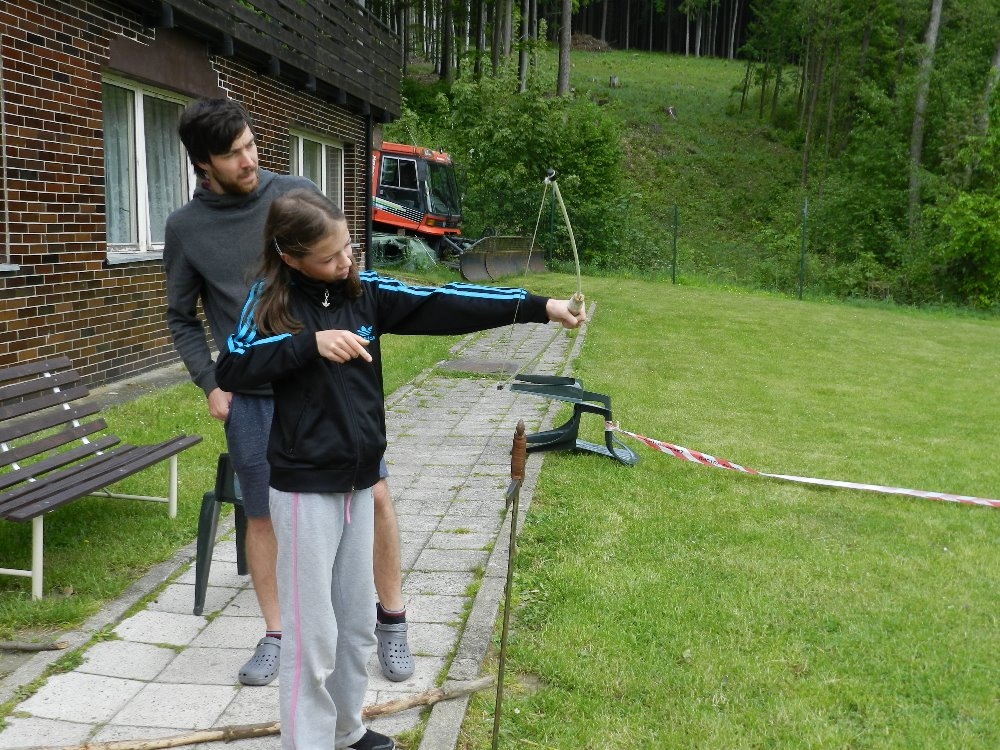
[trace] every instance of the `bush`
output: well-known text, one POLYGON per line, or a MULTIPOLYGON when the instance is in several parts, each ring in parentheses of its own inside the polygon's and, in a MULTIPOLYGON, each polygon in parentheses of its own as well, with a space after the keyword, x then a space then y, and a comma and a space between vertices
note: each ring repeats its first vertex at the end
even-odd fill
POLYGON ((634 203, 625 192, 626 183, 621 158, 621 135, 617 122, 587 97, 552 97, 534 88, 516 94, 516 82, 509 74, 477 81, 460 80, 433 98, 424 96, 408 100, 404 117, 386 128, 386 136, 421 137, 428 145, 443 146, 452 156, 463 179, 464 234, 475 237, 488 230, 503 234, 534 235, 537 226, 539 242, 559 261, 573 257, 561 213, 548 202, 542 204, 546 171, 554 168, 583 264, 610 269, 637 262, 633 248, 643 245, 628 226, 634 203))

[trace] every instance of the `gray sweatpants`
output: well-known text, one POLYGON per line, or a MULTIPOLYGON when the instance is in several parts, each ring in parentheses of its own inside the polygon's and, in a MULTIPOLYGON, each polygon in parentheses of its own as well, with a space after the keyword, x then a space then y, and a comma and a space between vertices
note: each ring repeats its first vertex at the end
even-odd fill
POLYGON ((283 632, 279 677, 282 750, 321 750, 346 748, 365 735, 361 714, 368 683, 366 664, 376 644, 372 548, 374 532, 373 496, 370 488, 349 494, 286 493, 270 488, 270 512, 278 544, 277 577, 283 632))

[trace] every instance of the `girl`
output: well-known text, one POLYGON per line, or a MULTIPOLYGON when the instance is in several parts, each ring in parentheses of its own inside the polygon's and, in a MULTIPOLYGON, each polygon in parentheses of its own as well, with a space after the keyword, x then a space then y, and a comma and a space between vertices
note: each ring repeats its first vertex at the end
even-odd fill
POLYGON ((285 750, 357 749, 392 750, 393 740, 364 727, 360 716, 368 681, 366 663, 375 645, 375 615, 372 570, 373 517, 371 487, 377 482, 386 439, 378 337, 384 334, 462 334, 515 322, 559 322, 572 329, 584 321, 584 313, 573 314, 566 301, 537 297, 524 291, 452 283, 441 288, 413 287, 369 272, 359 275, 354 265, 351 238, 344 213, 325 197, 312 191, 295 190, 273 201, 265 228, 262 279, 251 288, 238 328, 219 357, 215 374, 220 387, 229 392, 271 383, 274 391, 274 414, 268 444, 271 513, 278 542, 278 590, 285 636, 279 675, 282 745, 285 750))

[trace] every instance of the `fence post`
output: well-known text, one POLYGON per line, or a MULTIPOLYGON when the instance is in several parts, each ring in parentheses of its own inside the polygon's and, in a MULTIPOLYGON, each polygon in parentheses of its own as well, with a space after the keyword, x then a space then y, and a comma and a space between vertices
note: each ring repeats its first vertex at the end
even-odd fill
POLYGON ((674 204, 673 209, 673 239, 672 262, 672 284, 676 285, 677 248, 678 215, 678 208, 677 204, 674 204))
POLYGON ((808 196, 805 196, 802 212, 802 231, 801 250, 799 270, 799 282, 798 299, 801 301, 803 297, 803 291, 805 271, 806 244, 807 228, 808 196))

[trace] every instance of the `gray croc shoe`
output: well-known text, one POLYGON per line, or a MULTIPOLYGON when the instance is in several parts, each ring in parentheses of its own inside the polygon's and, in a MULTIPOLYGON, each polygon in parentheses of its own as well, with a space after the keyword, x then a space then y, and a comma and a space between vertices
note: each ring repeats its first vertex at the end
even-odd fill
POLYGON ((243 666, 239 673, 239 680, 242 684, 250 686, 262 686, 271 683, 278 675, 281 642, 279 638, 265 637, 258 642, 255 652, 248 662, 243 666))
POLYGON ((398 682, 405 680, 413 675, 415 666, 414 661, 407 642, 407 623, 393 624, 386 624, 377 622, 375 630, 378 644, 377 650, 379 662, 383 673, 387 679, 398 682))

